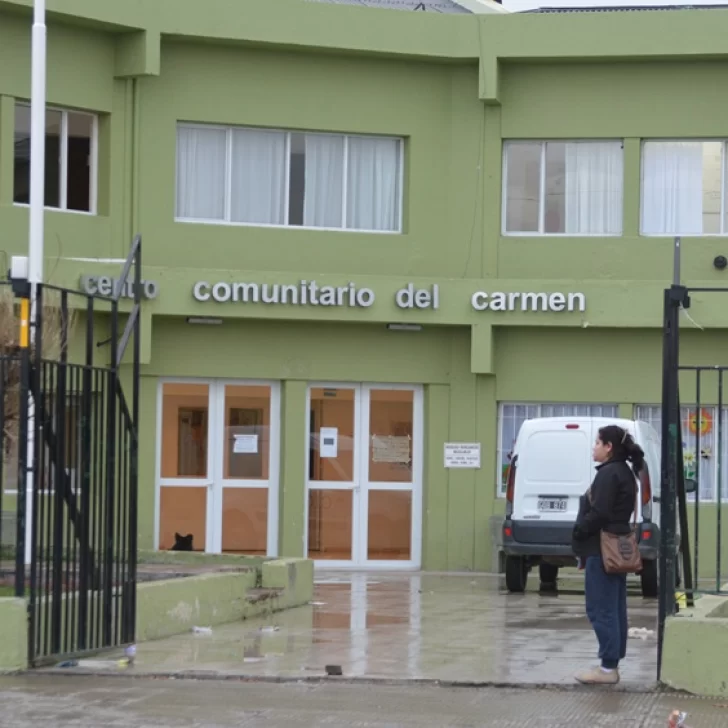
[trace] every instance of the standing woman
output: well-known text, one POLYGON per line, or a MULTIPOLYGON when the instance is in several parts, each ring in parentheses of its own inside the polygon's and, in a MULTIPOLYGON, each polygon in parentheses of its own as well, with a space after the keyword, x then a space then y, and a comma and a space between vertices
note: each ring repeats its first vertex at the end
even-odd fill
POLYGON ((627 431, 616 425, 601 427, 593 449, 593 460, 598 463, 596 475, 590 488, 581 499, 579 512, 573 533, 573 548, 585 573, 585 590, 586 612, 599 642, 600 666, 576 675, 576 681, 586 684, 617 684, 620 679, 618 668, 626 654, 628 631, 626 573, 606 573, 601 552, 601 531, 621 536, 630 533, 632 515, 636 506, 637 486, 636 475, 644 468, 644 453, 627 431))

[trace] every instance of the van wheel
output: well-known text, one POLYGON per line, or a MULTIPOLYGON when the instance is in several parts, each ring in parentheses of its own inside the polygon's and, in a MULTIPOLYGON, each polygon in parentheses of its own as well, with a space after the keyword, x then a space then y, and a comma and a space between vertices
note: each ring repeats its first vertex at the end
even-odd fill
POLYGON ((540 587, 540 591, 556 591, 556 587, 558 576, 559 568, 557 565, 546 563, 542 563, 539 565, 540 587))
POLYGON ((514 593, 523 593, 525 590, 528 572, 528 566, 525 558, 516 556, 507 556, 505 567, 506 585, 509 592, 514 593))
POLYGON ((642 565, 642 570, 640 575, 642 596, 645 598, 656 598, 658 595, 658 577, 657 560, 643 560, 642 565))

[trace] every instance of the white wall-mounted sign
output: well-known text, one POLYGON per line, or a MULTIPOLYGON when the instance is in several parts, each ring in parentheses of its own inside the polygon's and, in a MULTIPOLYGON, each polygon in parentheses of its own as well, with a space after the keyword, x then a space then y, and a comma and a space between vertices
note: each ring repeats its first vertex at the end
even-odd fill
POLYGON ((445 443, 444 448, 444 468, 464 468, 479 469, 481 466, 481 447, 480 443, 445 443))
POLYGON ((321 427, 319 433, 319 455, 323 458, 337 458, 338 454, 338 428, 332 427, 321 427))

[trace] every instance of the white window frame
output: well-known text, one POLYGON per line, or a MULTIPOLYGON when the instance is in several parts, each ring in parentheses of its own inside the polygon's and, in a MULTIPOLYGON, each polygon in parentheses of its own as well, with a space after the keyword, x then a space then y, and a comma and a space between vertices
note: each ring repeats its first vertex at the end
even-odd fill
MULTIPOLYGON (((90 112, 53 106, 46 106, 46 112, 61 112, 60 154, 59 207, 45 205, 44 209, 48 211, 58 211, 88 216, 97 216, 98 180, 98 115, 90 112), (67 209, 68 122, 68 113, 90 117, 92 121, 91 132, 89 168, 89 211, 67 209)), ((23 106, 30 109, 30 102, 16 100, 16 106, 23 106)), ((15 207, 29 208, 29 204, 14 202, 15 207)))
MULTIPOLYGON (((401 235, 403 230, 404 182, 404 155, 405 139, 401 137, 382 135, 344 134, 336 132, 321 132, 302 130, 268 129, 257 127, 236 126, 183 122, 178 122, 175 131, 175 141, 180 128, 224 131, 226 135, 225 188, 224 220, 178 216, 175 205, 175 222, 184 223, 241 227, 258 227, 294 230, 325 231, 390 235, 401 235), (342 136, 344 140, 343 182, 342 199, 342 227, 331 227, 284 224, 230 221, 232 186, 231 182, 232 170, 232 133, 238 129, 246 129, 281 133, 285 135, 286 158, 285 163, 285 195, 284 216, 288 221, 290 198, 291 134, 330 136, 342 136), (374 138, 398 141, 398 205, 397 228, 393 230, 375 230, 346 227, 347 203, 347 178, 349 150, 349 141, 353 138, 374 138)), ((175 160, 175 191, 177 186, 177 169, 175 160)))
POLYGON ((571 416, 575 417, 586 416, 613 418, 619 418, 619 409, 617 404, 611 403, 561 402, 528 402, 504 401, 498 403, 497 418, 496 482, 496 493, 498 498, 504 498, 506 494, 506 489, 503 483, 503 477, 502 473, 504 448, 503 443, 503 427, 505 407, 524 407, 537 408, 537 416, 526 419, 537 419, 548 415, 542 415, 543 408, 550 407, 575 408, 589 408, 589 414, 578 414, 571 412, 559 416, 571 416), (595 412, 598 407, 602 412, 595 412))
POLYGON ((728 226, 724 224, 726 185, 726 154, 728 150, 728 139, 714 138, 692 138, 645 138, 641 140, 640 147, 640 199, 639 216, 640 236, 651 238, 673 238, 677 236, 703 238, 715 238, 728 236, 728 226), (669 143, 679 142, 721 143, 722 147, 721 160, 721 170, 720 177, 721 181, 720 198, 720 224, 722 232, 716 233, 645 233, 642 224, 642 212, 644 196, 644 147, 646 143, 669 143))
MULTIPOLYGON (((723 463, 728 462, 728 406, 723 407, 721 416, 722 420, 722 442, 717 443, 718 431, 717 405, 701 404, 701 409, 709 410, 713 418, 713 433, 712 438, 714 445, 714 450, 719 450, 714 457, 723 456, 723 463)), ((661 405, 640 403, 634 407, 635 418, 646 422, 654 427, 661 437, 661 405)), ((717 503, 718 487, 718 480, 717 467, 714 467, 710 487, 710 497, 700 497, 699 503, 717 503)), ((721 491, 721 504, 728 504, 728 470, 723 468, 723 481, 721 491)), ((681 423, 684 412, 693 413, 696 408, 694 404, 682 404, 681 405, 681 423)), ((691 493, 687 495, 688 502, 695 502, 695 494, 691 493)), ((701 443, 708 436, 701 436, 701 443)), ((684 437, 681 426, 681 439, 684 437)), ((696 457, 700 456, 695 452, 696 457)))
POLYGON ((210 554, 221 554, 224 510, 224 492, 226 488, 242 488, 266 490, 268 494, 267 511, 266 558, 277 558, 279 543, 281 440, 282 417, 281 400, 281 384, 279 380, 171 377, 160 377, 157 381, 156 405, 155 466, 154 542, 153 550, 158 552, 161 527, 161 488, 207 488, 205 522, 206 536, 202 552, 210 554), (223 455, 219 445, 224 439, 224 411, 227 386, 266 386, 270 388, 269 413, 269 479, 228 479, 223 476, 223 455), (164 384, 193 384, 207 386, 208 418, 207 462, 206 473, 204 477, 162 477, 162 458, 164 403, 164 384))
POLYGON ((501 234, 505 237, 553 237, 576 238, 601 238, 606 237, 615 238, 624 236, 624 194, 625 190, 623 166, 622 192, 622 230, 618 233, 566 233, 544 232, 545 214, 546 148, 549 143, 611 143, 620 144, 624 156, 624 139, 609 138, 607 139, 510 139, 503 142, 502 167, 501 224, 501 234), (539 144, 541 149, 540 155, 539 214, 539 231, 509 232, 507 228, 508 180, 508 149, 515 144, 539 144))

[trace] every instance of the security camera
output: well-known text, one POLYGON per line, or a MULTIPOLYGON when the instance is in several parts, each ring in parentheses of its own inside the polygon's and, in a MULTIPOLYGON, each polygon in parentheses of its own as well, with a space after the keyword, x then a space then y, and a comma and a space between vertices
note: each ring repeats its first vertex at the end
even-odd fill
POLYGON ((724 270, 728 265, 728 257, 721 255, 714 257, 713 265, 716 269, 720 270, 724 270))

